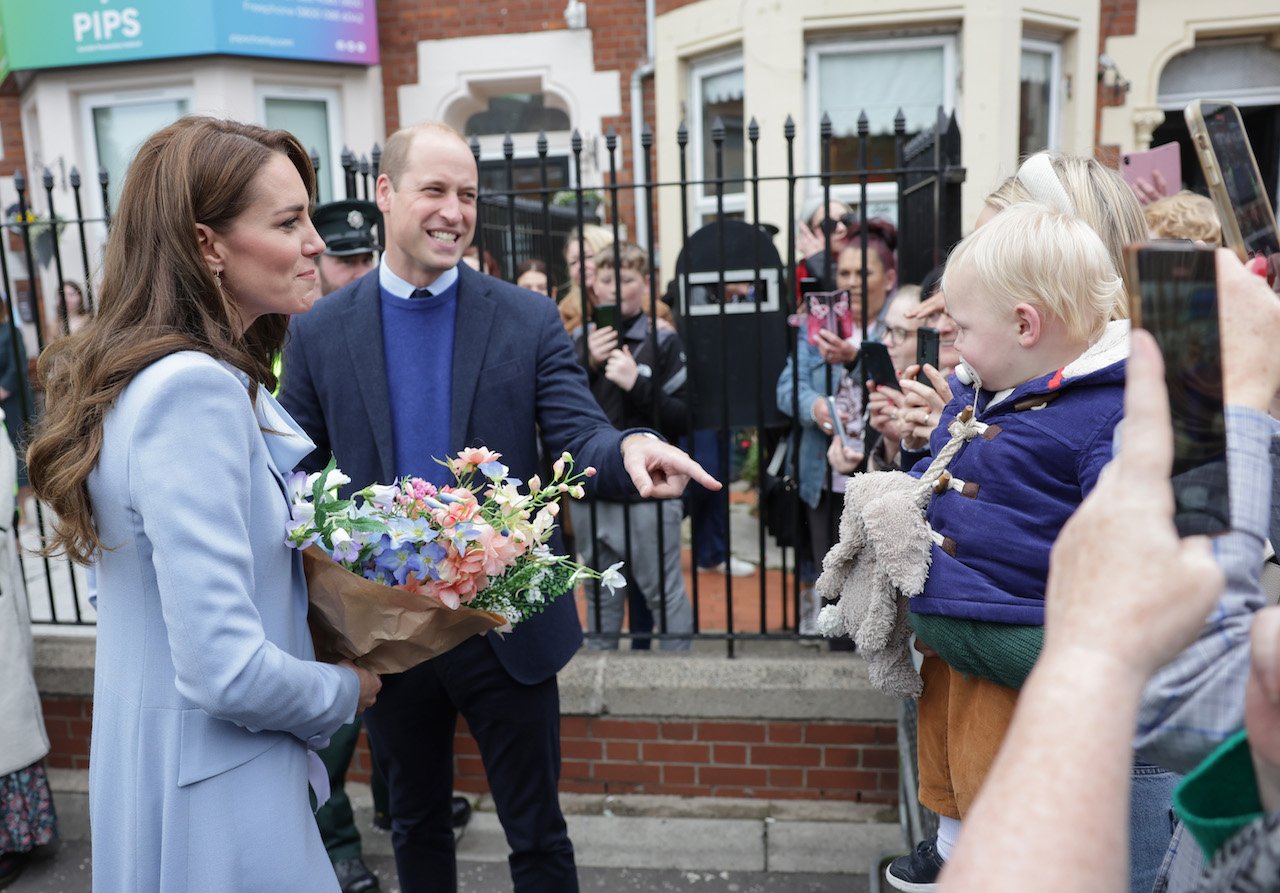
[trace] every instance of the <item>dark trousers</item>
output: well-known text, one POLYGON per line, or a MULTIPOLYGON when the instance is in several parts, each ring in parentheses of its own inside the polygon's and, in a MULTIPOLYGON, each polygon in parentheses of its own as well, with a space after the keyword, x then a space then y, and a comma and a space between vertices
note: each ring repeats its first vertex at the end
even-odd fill
MULTIPOLYGON (((331 738, 328 746, 319 751, 319 755, 326 768, 331 790, 330 797, 316 813, 316 819, 328 856, 332 862, 362 858, 361 836, 355 826, 353 811, 345 787, 346 774, 357 746, 362 723, 358 717, 354 722, 340 728, 331 738)), ((376 761, 372 767, 371 780, 375 812, 387 812, 387 796, 386 785, 376 761)))
POLYGON ((560 760, 558 688, 555 677, 535 685, 518 684, 503 668, 488 643, 475 636, 449 652, 404 673, 384 676, 377 702, 365 715, 376 759, 389 784, 393 842, 400 885, 404 893, 450 893, 457 890, 455 849, 451 820, 453 742, 457 714, 463 715, 479 747, 494 802, 511 850, 509 861, 515 893, 575 893, 578 889, 573 850, 558 799, 560 760))

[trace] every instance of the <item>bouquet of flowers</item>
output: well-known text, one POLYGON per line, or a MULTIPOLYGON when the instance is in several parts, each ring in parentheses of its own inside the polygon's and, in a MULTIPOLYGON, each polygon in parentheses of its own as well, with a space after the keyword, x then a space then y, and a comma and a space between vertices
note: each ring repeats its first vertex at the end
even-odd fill
POLYGON ((510 478, 499 453, 483 448, 468 448, 446 463, 456 483, 439 488, 420 478, 407 477, 392 485, 370 485, 349 499, 339 499, 338 490, 351 481, 331 461, 323 471, 310 475, 298 471, 286 480, 292 509, 285 537, 290 546, 303 550, 311 603, 310 621, 320 659, 350 658, 377 672, 399 672, 452 648, 471 635, 496 629, 502 632, 544 610, 549 603, 585 579, 597 579, 611 591, 626 584, 616 564, 601 573, 550 551, 548 544, 563 495, 581 499, 584 480, 595 473, 591 467, 578 473, 568 452, 554 463, 552 480, 545 485, 534 475, 523 494, 520 481, 510 478))

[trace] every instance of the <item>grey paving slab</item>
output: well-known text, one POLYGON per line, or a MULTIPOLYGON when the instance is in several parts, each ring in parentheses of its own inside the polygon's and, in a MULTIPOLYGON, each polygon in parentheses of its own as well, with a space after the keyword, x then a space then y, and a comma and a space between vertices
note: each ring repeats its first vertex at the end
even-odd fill
POLYGON ((764 827, 762 822, 748 819, 712 819, 664 817, 572 816, 567 819, 578 862, 582 866, 696 870, 720 870, 728 866, 747 871, 763 871, 765 867, 764 827))
POLYGON ((853 826, 843 823, 800 821, 773 821, 768 823, 766 868, 772 872, 864 873, 886 853, 903 851, 902 833, 896 825, 872 824, 853 826), (857 833, 849 833, 851 827, 857 827, 857 833))

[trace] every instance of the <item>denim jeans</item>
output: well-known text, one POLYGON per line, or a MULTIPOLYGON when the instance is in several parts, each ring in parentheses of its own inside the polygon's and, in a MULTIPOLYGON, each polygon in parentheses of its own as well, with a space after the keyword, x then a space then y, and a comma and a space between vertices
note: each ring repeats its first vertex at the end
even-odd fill
POLYGON ((1172 836, 1173 820, 1171 809, 1172 794, 1180 776, 1165 769, 1135 760, 1132 770, 1132 784, 1130 794, 1130 893, 1151 893, 1159 870, 1172 836))

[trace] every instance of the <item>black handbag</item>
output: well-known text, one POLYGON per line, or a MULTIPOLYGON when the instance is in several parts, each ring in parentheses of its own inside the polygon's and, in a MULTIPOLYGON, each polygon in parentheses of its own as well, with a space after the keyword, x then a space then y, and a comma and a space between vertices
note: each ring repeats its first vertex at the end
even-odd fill
POLYGON ((786 434, 780 439, 767 465, 762 472, 762 500, 760 515, 767 531, 781 547, 794 547, 800 544, 801 524, 801 508, 797 484, 793 474, 791 464, 786 461, 790 443, 790 435, 786 434))

